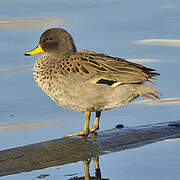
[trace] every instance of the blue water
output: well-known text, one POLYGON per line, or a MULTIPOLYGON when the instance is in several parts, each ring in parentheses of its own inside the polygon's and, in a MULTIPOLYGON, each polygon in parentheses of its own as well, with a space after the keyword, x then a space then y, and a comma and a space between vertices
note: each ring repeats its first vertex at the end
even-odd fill
MULTIPOLYGON (((124 58, 157 59, 161 61, 143 64, 158 70, 161 74, 156 82, 158 90, 163 93, 162 98, 174 98, 179 97, 180 87, 179 79, 180 55, 179 47, 136 44, 135 41, 146 39, 179 39, 180 19, 180 1, 177 0, 173 1, 167 0, 145 1, 141 0, 137 1, 124 0, 120 1, 112 0, 99 1, 91 0, 60 0, 29 0, 25 1, 21 0, 12 1, 6 0, 0 0, 0 21, 6 19, 59 17, 71 20, 64 23, 61 27, 69 31, 72 35, 76 43, 78 49, 88 49, 124 58)), ((5 131, 0 134, 0 150, 39 142, 61 137, 69 133, 78 131, 83 128, 84 118, 83 114, 66 110, 58 106, 37 87, 33 79, 32 70, 25 70, 0 74, 0 80, 1 84, 0 93, 0 123, 25 122, 57 121, 59 125, 50 127, 17 131, 5 131)), ((103 177, 115 180, 121 179, 126 180, 137 179, 141 180, 148 179, 158 180, 160 179, 175 180, 180 178, 179 172, 180 158, 179 148, 180 144, 178 140, 170 142, 162 142, 135 149, 105 155, 100 157, 100 164, 103 177)), ((100 130, 113 128, 120 123, 126 126, 134 126, 175 120, 179 120, 179 104, 171 105, 158 105, 150 106, 142 104, 131 104, 125 107, 111 110, 102 113, 102 118, 100 124, 100 130)), ((46 25, 46 28, 24 30, 11 28, 6 29, 2 28, 3 24, 0 24, 0 51, 1 55, 0 62, 0 70, 4 69, 32 65, 38 56, 28 57, 23 56, 24 52, 37 46, 39 38, 43 31, 53 26, 46 25)), ((84 174, 82 162, 61 166, 48 168, 43 170, 4 177, 0 179, 25 179, 29 180, 34 179, 39 175, 44 173, 51 174, 45 179, 59 179, 64 180, 69 178, 64 175, 73 173, 80 177, 84 174)), ((93 174, 94 170, 92 166, 89 171, 93 174)), ((58 27, 55 23, 54 27, 58 27)))

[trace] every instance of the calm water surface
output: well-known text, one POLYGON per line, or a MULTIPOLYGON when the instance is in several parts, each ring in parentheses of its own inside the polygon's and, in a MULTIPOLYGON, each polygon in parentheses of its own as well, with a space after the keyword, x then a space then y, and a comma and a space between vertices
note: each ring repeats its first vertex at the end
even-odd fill
MULTIPOLYGON (((10 131, 3 131, 0 135, 0 150, 39 142, 61 137, 66 134, 77 131, 83 128, 83 114, 66 110, 59 107, 37 87, 33 79, 31 68, 25 70, 1 72, 12 68, 31 66, 38 56, 28 57, 23 56, 24 52, 37 46, 41 33, 48 28, 53 27, 62 27, 68 30, 74 38, 78 49, 89 49, 124 58, 147 59, 153 59, 153 62, 143 63, 145 65, 158 70, 161 74, 156 83, 159 91, 163 93, 162 98, 178 98, 180 90, 179 76, 180 58, 179 46, 135 43, 139 40, 156 39, 180 39, 180 0, 171 1, 169 0, 138 1, 122 0, 124 1, 109 0, 101 1, 89 0, 85 1, 81 0, 74 1, 56 0, 34 0, 28 1, 18 0, 14 1, 4 0, 0 0, 0 48, 1 56, 0 61, 0 80, 1 84, 0 93, 0 119, 1 123, 29 122, 45 122, 54 121, 57 125, 39 128, 32 128, 10 131), (27 22, 30 29, 25 29, 27 22)), ((175 180, 180 178, 179 170, 180 162, 180 144, 179 140, 161 142, 136 149, 127 150, 106 155, 100 157, 100 165, 103 178, 115 180, 132 180, 136 179, 143 180, 157 180, 161 179, 168 180, 175 180)), ((135 126, 139 125, 170 121, 179 119, 179 104, 156 105, 135 104, 131 104, 125 107, 103 112, 100 124, 101 130, 113 128, 120 123, 126 126, 135 126)), ((57 179, 66 180, 75 177, 84 177, 83 162, 44 169, 42 170, 19 174, 0 178, 7 180, 35 179, 42 174, 47 174, 46 179, 57 179)), ((90 165, 90 173, 94 176, 94 171, 93 162, 90 165)))

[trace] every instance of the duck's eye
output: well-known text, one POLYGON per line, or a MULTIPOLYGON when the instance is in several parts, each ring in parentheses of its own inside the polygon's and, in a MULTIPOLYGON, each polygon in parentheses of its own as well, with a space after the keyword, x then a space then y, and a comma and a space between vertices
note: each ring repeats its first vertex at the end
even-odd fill
POLYGON ((46 42, 48 43, 53 41, 53 38, 46 38, 45 41, 46 42))
POLYGON ((42 40, 41 41, 41 42, 45 42, 49 39, 46 38, 42 40))

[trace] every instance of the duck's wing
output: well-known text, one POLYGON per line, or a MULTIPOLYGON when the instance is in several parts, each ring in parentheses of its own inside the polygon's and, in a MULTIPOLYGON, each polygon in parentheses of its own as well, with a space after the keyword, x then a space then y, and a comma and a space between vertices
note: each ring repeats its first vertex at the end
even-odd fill
POLYGON ((84 74, 94 78, 94 82, 101 80, 108 81, 108 80, 117 82, 117 84, 133 83, 137 83, 145 81, 150 81, 155 76, 160 75, 159 73, 155 72, 155 70, 136 63, 130 62, 126 60, 120 58, 108 56, 103 54, 99 54, 92 51, 82 52, 81 51, 77 53, 65 58, 63 62, 62 60, 62 66, 64 63, 65 67, 64 69, 63 67, 64 73, 71 73, 69 72, 84 74))

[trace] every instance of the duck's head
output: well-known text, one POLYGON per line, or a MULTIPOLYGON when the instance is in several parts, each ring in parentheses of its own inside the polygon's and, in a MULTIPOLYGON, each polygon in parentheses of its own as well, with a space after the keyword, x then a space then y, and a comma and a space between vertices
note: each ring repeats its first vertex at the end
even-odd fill
POLYGON ((63 56, 72 54, 72 53, 76 52, 76 47, 73 40, 71 36, 66 30, 59 28, 52 28, 47 30, 41 35, 39 45, 34 49, 30 51, 25 53, 25 55, 33 55, 41 53, 47 53, 51 55, 59 56, 63 56))

